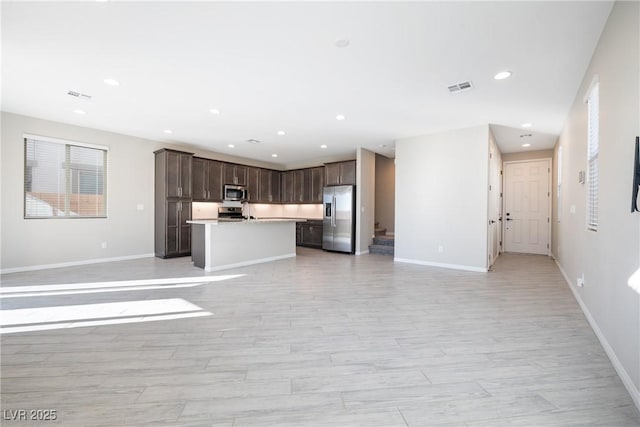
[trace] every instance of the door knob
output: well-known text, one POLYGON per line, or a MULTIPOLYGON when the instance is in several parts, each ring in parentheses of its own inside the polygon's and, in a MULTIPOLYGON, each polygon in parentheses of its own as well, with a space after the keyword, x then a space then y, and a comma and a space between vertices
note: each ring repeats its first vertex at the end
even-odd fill
POLYGON ((512 218, 506 218, 506 221, 512 221, 512 218))
POLYGON ((490 220, 490 224, 493 224, 497 221, 494 220, 490 220))

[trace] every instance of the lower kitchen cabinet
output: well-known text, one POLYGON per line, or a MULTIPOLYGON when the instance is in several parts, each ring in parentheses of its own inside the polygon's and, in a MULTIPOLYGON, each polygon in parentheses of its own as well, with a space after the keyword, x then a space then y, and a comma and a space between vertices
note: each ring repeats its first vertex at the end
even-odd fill
POLYGON ((191 219, 191 210, 192 206, 191 201, 185 201, 177 199, 167 199, 164 204, 164 209, 156 209, 155 236, 155 256, 163 258, 186 256, 190 255, 191 251, 191 226, 186 221, 191 219))
POLYGON ((308 220, 304 222, 298 222, 296 225, 296 245, 301 246, 315 248, 322 248, 322 242, 323 220, 308 220))

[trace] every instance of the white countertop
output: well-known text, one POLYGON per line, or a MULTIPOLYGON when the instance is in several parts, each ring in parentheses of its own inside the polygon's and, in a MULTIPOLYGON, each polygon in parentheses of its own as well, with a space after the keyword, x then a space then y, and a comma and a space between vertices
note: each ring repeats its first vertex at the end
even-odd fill
POLYGON ((256 224, 278 222, 303 222, 307 219, 283 218, 261 218, 259 219, 248 219, 240 221, 220 221, 216 219, 189 220, 185 222, 192 224, 211 225, 235 225, 256 224))

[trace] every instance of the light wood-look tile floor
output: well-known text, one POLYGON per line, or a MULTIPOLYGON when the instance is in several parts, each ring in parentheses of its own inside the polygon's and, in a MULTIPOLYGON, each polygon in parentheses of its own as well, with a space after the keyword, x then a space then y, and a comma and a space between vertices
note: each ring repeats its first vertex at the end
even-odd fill
POLYGON ((297 258, 205 275, 186 258, 167 260, 149 259, 3 275, 2 287, 212 276, 238 274, 242 276, 195 286, 132 290, 112 289, 108 292, 26 296, 2 299, 2 310, 41 309, 27 313, 53 313, 51 318, 33 318, 24 322, 51 325, 55 320, 55 306, 78 306, 61 311, 88 326, 4 334, 1 338, 1 358, 3 425, 136 426, 639 426, 640 415, 550 257, 503 254, 489 274, 465 272, 392 262, 392 258, 378 255, 352 256, 299 248, 297 258), (100 325, 100 304, 137 302, 144 305, 158 300, 193 304, 211 316, 158 320, 154 316, 165 313, 130 315, 126 311, 108 316, 133 323, 100 325), (5 418, 19 409, 56 410, 57 421, 9 421, 5 418))

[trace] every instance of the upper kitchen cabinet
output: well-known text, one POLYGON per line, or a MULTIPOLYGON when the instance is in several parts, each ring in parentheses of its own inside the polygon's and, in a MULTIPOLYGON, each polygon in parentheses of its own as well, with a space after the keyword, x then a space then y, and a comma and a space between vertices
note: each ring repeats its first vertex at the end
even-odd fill
POLYGON ((281 179, 282 183, 281 202, 286 203, 291 203, 295 201, 294 196, 294 171, 286 171, 282 172, 281 179))
POLYGON ((222 192, 223 186, 222 181, 223 163, 218 161, 194 157, 192 163, 192 189, 194 201, 215 202, 222 201, 222 192))
POLYGON ((310 196, 309 201, 312 203, 322 203, 324 182, 325 168, 323 167, 314 167, 316 168, 311 168, 310 173, 311 177, 310 196))
POLYGON ((310 194, 310 169, 302 169, 293 171, 294 181, 294 187, 293 202, 299 203, 303 203, 307 201, 310 194))
POLYGON ((265 169, 260 169, 259 188, 259 201, 263 203, 279 203, 281 200, 281 173, 277 171, 265 169))
POLYGON ((324 184, 324 167, 316 167, 282 172, 282 196, 281 201, 284 203, 322 203, 322 196, 324 184))
POLYGON ((191 198, 192 194, 192 187, 191 183, 192 171, 192 153, 189 153, 166 149, 162 149, 155 152, 156 186, 156 192, 161 191, 163 197, 172 198, 191 198))
POLYGON ((325 165, 325 186, 338 185, 356 185, 356 160, 352 161, 347 161, 343 162, 331 163, 325 165))
POLYGON ((228 163, 224 163, 223 172, 224 181, 223 184, 232 184, 246 186, 248 178, 248 167, 243 165, 234 164, 228 163))
POLYGON ((248 202, 261 202, 260 195, 260 168, 252 167, 247 167, 247 180, 248 202))

